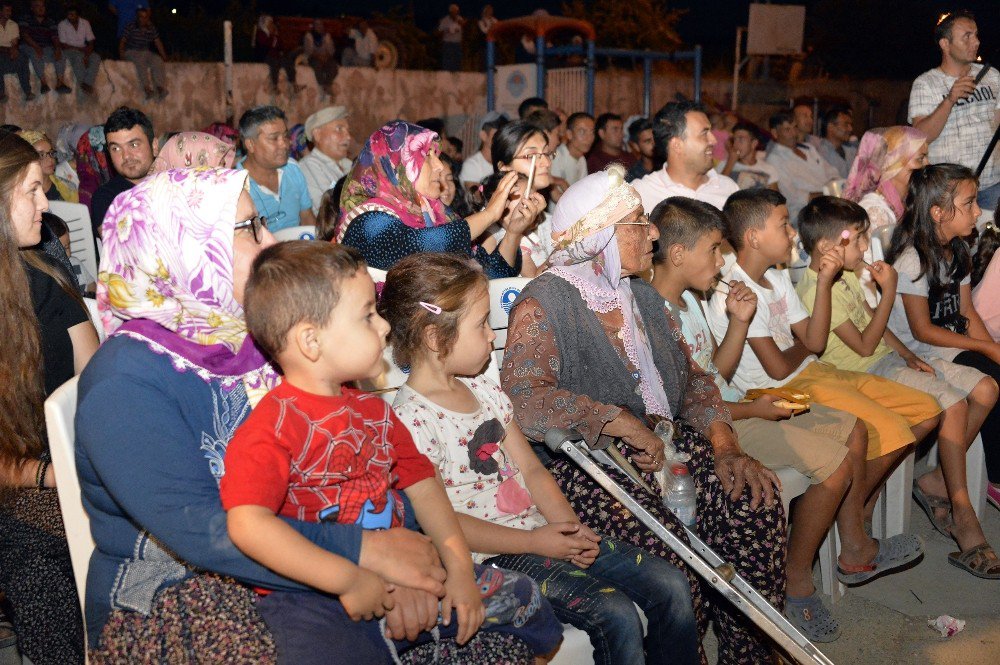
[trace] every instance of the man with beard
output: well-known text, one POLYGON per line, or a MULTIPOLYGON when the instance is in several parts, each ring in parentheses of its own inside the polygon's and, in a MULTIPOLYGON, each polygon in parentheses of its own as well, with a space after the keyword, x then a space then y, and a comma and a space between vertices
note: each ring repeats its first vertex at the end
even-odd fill
POLYGON ((101 236, 101 228, 106 212, 117 195, 132 188, 146 176, 158 151, 158 146, 154 135, 152 121, 141 111, 123 105, 110 115, 104 125, 106 148, 115 171, 116 175, 97 189, 93 195, 90 205, 91 220, 94 230, 95 238, 101 236))

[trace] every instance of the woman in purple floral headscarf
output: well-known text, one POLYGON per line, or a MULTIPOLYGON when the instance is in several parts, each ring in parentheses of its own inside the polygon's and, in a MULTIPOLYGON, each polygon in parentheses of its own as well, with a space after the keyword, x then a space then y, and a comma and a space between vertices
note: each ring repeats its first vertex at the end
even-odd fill
POLYGON ((335 235, 336 241, 358 248, 369 265, 385 271, 405 256, 422 251, 441 251, 470 255, 480 263, 489 278, 512 277, 520 273, 520 238, 534 217, 545 206, 544 199, 536 192, 526 199, 509 198, 518 175, 513 172, 503 179, 484 210, 461 219, 440 201, 443 169, 439 156, 439 137, 435 132, 397 119, 388 123, 370 136, 347 177, 341 198, 341 213, 335 235), (492 223, 500 222, 507 232, 497 249, 490 253, 472 244, 492 223))

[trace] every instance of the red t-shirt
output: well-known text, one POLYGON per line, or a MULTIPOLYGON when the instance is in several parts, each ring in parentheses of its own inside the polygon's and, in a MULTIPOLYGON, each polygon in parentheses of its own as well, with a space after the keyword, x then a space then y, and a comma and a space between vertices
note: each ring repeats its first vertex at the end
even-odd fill
POLYGON ((339 397, 313 395, 284 382, 269 392, 237 430, 227 448, 220 490, 224 510, 241 505, 261 505, 285 517, 311 522, 325 520, 358 524, 369 530, 403 525, 403 504, 397 492, 435 474, 432 464, 416 449, 408 429, 399 420, 388 404, 377 396, 345 387, 339 397))

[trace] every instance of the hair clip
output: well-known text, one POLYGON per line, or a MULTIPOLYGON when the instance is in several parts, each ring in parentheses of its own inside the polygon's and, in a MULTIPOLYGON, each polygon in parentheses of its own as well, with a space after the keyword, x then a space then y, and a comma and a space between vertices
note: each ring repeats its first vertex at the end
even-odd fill
POLYGON ((434 315, 438 315, 442 313, 441 307, 427 302, 419 301, 419 305, 434 315))

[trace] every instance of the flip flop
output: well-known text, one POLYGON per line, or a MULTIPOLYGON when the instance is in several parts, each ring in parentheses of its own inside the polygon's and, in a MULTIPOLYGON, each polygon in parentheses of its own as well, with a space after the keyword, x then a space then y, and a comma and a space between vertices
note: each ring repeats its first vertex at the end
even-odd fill
POLYGON ((988 543, 984 543, 961 552, 953 552, 948 555, 949 563, 980 578, 993 580, 1000 579, 1000 559, 988 543))
POLYGON ((832 642, 838 639, 840 635, 840 628, 839 624, 822 601, 818 593, 814 591, 813 595, 803 598, 794 598, 786 595, 784 616, 811 641, 818 643, 825 643, 832 642))
POLYGON ((923 541, 918 537, 911 534, 902 534, 883 540, 876 540, 879 550, 870 564, 862 565, 846 565, 841 563, 838 558, 837 576, 840 581, 847 585, 857 585, 903 566, 919 558, 923 553, 923 541))
POLYGON ((915 482, 912 491, 912 496, 928 517, 932 525, 938 532, 947 537, 951 538, 950 528, 954 523, 951 514, 951 502, 946 498, 934 495, 929 495, 923 492, 915 482), (936 509, 947 508, 949 511, 947 515, 943 517, 936 516, 936 509))
POLYGON ((988 502, 996 508, 1000 510, 1000 488, 998 488, 991 483, 987 483, 987 498, 988 502))

